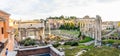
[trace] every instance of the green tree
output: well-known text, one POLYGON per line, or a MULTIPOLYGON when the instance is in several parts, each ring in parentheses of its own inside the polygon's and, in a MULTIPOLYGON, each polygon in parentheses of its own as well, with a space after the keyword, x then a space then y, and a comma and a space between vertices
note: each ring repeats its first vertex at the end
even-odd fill
POLYGON ((58 18, 63 19, 64 19, 64 16, 62 15, 58 18))
POLYGON ((26 38, 26 39, 21 41, 20 43, 26 46, 33 45, 35 45, 35 40, 30 38, 26 38))
POLYGON ((76 17, 74 16, 70 16, 70 19, 76 19, 76 17))
POLYGON ((78 38, 80 38, 81 34, 81 32, 79 32, 78 38))

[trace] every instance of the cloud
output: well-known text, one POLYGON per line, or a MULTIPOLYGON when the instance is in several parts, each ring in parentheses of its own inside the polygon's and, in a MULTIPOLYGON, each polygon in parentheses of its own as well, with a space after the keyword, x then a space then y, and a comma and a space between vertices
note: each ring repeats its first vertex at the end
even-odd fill
POLYGON ((103 2, 101 3, 106 2, 111 2, 120 1, 118 0, 95 0, 98 2, 103 2))
POLYGON ((73 16, 82 17, 86 15, 89 15, 93 17, 98 14, 99 15, 102 17, 103 21, 109 20, 109 21, 117 19, 115 20, 119 20, 120 11, 119 11, 120 9, 118 5, 120 5, 120 1, 118 0, 1 0, 0 5, 0 9, 5 11, 11 14, 11 18, 18 19, 34 19, 38 18, 36 19, 45 18, 51 16, 58 16, 62 15, 69 16, 73 16))

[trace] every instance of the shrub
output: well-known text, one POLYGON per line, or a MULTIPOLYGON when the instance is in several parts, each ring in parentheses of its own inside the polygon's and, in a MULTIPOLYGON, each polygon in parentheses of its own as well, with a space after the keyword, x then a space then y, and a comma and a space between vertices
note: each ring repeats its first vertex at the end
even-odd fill
POLYGON ((85 37, 84 39, 79 41, 81 43, 90 42, 88 41, 94 40, 90 37, 85 37))
POLYGON ((107 38, 102 38, 100 39, 105 40, 107 38))
POLYGON ((72 42, 65 42, 64 45, 71 45, 72 42))
POLYGON ((33 45, 35 45, 35 40, 30 38, 26 38, 26 39, 21 41, 20 43, 26 46, 33 45))
POLYGON ((108 40, 108 44, 109 43, 113 44, 114 42, 114 40, 108 40))
POLYGON ((60 43, 56 43, 52 45, 55 47, 55 48, 61 45, 60 43))
POLYGON ((116 41, 112 40, 108 39, 110 40, 103 40, 102 43, 105 44, 112 44, 116 41))
POLYGON ((71 46, 78 46, 79 45, 78 42, 73 42, 72 41, 71 46))
POLYGON ((66 45, 77 46, 79 45, 78 42, 72 41, 68 42, 65 42, 64 45, 66 45))
POLYGON ((102 44, 106 44, 107 42, 106 41, 102 41, 102 44))
POLYGON ((78 38, 80 38, 81 34, 81 32, 79 32, 78 38))

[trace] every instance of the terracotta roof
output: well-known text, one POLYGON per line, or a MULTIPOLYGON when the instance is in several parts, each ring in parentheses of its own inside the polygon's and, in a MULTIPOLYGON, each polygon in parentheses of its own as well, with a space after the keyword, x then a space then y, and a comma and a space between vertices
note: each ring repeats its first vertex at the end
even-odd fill
POLYGON ((10 15, 10 14, 4 11, 0 10, 0 12, 6 14, 6 15, 10 15))

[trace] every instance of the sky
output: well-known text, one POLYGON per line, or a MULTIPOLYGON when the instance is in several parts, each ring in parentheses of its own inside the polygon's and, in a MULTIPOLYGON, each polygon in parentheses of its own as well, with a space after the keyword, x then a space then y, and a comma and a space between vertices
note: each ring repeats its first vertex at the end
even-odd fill
POLYGON ((89 15, 91 17, 96 17, 96 15, 100 15, 103 21, 120 21, 120 0, 0 0, 0 10, 2 10, 10 14, 11 14, 10 18, 15 19, 21 19, 23 20, 28 19, 26 20, 33 19, 46 19, 46 17, 53 16, 62 16, 60 15, 69 16, 75 16, 81 18, 85 16, 85 15, 89 15))

